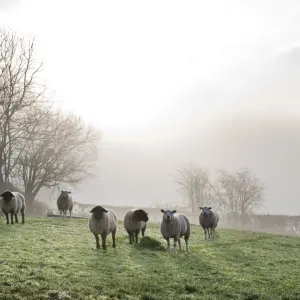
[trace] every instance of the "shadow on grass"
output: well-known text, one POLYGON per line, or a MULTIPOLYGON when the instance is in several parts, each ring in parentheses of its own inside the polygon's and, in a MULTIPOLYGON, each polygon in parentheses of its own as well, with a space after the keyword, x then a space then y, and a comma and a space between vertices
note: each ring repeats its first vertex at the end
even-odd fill
POLYGON ((148 236, 143 236, 145 237, 141 238, 138 244, 136 244, 137 249, 145 249, 157 251, 166 251, 166 247, 159 241, 155 239, 148 236))

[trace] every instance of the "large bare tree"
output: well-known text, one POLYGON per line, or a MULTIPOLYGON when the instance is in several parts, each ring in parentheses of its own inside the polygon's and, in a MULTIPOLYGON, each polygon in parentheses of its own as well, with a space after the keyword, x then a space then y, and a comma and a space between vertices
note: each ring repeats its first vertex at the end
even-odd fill
POLYGON ((23 151, 26 147, 27 136, 26 127, 26 115, 25 111, 35 103, 43 100, 43 96, 45 89, 38 76, 41 69, 41 64, 36 64, 34 40, 28 40, 17 36, 10 30, 2 29, 0 31, 0 184, 2 188, 8 185, 14 175, 14 170, 23 151))
POLYGON ((255 209, 259 209, 264 201, 264 194, 265 188, 260 182, 258 178, 247 169, 235 172, 229 172, 225 170, 219 170, 219 177, 213 189, 214 191, 216 202, 218 204, 218 208, 225 218, 234 222, 238 221, 243 224, 255 209))
POLYGON ((181 166, 177 169, 177 176, 175 176, 175 181, 179 186, 179 191, 183 197, 184 201, 193 212, 197 212, 198 206, 202 206, 207 202, 211 200, 211 192, 212 188, 211 184, 209 180, 207 171, 197 166, 192 164, 181 166))
POLYGON ((24 186, 27 205, 31 205, 40 189, 44 187, 49 188, 65 182, 70 185, 75 185, 91 175, 89 172, 97 159, 99 142, 101 135, 99 131, 91 126, 87 125, 80 117, 71 114, 67 115, 60 110, 55 110, 45 105, 41 105, 34 108, 28 116, 29 120, 27 129, 30 134, 26 147, 20 156, 18 167, 18 176, 21 180, 21 184, 24 186))

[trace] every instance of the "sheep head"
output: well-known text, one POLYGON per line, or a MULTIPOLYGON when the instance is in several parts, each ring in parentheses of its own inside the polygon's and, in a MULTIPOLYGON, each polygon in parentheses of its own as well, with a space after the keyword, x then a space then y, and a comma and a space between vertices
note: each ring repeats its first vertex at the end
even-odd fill
POLYGON ((65 198, 69 197, 67 196, 72 192, 68 191, 61 191, 61 197, 65 198))
POLYGON ((11 201, 14 197, 14 195, 8 190, 6 191, 0 195, 0 197, 3 197, 4 201, 7 203, 11 201))
POLYGON ((199 207, 205 217, 207 217, 211 215, 212 215, 212 211, 210 210, 213 208, 209 207, 205 206, 206 207, 199 207))
POLYGON ((94 217, 97 221, 101 220, 104 216, 104 214, 108 212, 107 210, 100 206, 95 206, 90 212, 91 214, 92 212, 94 217))
POLYGON ((148 215, 144 210, 140 209, 139 209, 134 212, 134 213, 136 220, 146 222, 148 221, 148 215))
POLYGON ((161 211, 163 214, 163 218, 168 221, 171 221, 174 217, 175 212, 176 214, 176 210, 170 211, 172 210, 165 210, 161 209, 161 211))

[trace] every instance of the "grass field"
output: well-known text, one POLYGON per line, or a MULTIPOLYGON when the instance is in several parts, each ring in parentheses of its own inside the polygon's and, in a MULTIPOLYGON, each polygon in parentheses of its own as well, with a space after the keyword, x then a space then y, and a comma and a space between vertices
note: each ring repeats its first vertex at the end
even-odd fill
POLYGON ((300 239, 296 237, 218 229, 216 241, 204 241, 202 230, 193 225, 190 243, 190 253, 167 254, 166 249, 166 242, 161 238, 158 225, 150 225, 146 232, 147 236, 140 245, 129 245, 127 236, 120 221, 117 236, 117 249, 112 249, 110 235, 107 244, 107 250, 95 249, 95 241, 87 226, 87 220, 79 219, 68 220, 37 218, 27 218, 27 224, 6 225, 2 217, 0 224, 0 285, 0 299, 119 299, 136 299, 147 300, 170 299, 280 299, 284 300, 300 299, 300 239))

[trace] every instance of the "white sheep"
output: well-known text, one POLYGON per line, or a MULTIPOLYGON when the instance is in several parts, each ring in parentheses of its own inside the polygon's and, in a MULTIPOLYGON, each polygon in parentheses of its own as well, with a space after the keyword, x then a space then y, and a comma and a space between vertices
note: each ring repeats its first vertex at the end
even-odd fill
POLYGON ((8 214, 11 214, 11 224, 14 224, 13 217, 14 215, 15 217, 15 222, 18 223, 18 219, 17 215, 20 210, 22 217, 22 224, 26 223, 25 222, 25 211, 26 207, 25 200, 24 196, 21 193, 17 192, 12 192, 8 190, 6 191, 0 195, 0 206, 2 211, 6 217, 7 222, 5 223, 9 225, 9 219, 8 214))
POLYGON ((166 239, 168 247, 168 251, 170 254, 170 238, 174 238, 174 251, 176 254, 176 245, 178 241, 180 251, 181 253, 181 241, 180 239, 183 235, 185 240, 186 246, 186 251, 189 252, 188 239, 189 241, 190 233, 190 223, 188 218, 183 214, 175 214, 177 210, 169 211, 171 210, 166 210, 160 209, 163 214, 161 225, 161 228, 160 226, 162 236, 166 239))
POLYGON ((124 219, 124 227, 127 232, 129 235, 129 240, 130 244, 132 244, 135 237, 135 242, 138 243, 138 236, 141 231, 142 235, 143 236, 144 236, 146 229, 146 223, 148 220, 148 215, 144 210, 140 209, 131 209, 125 214, 124 219))
POLYGON ((211 207, 205 206, 203 207, 199 207, 201 211, 199 217, 199 222, 204 231, 205 237, 205 239, 207 239, 207 235, 208 233, 208 237, 212 239, 215 239, 215 229, 217 226, 219 219, 218 213, 214 211, 211 207))
POLYGON ((100 248, 99 239, 98 235, 100 234, 102 239, 102 248, 106 250, 106 238, 108 234, 112 233, 112 239, 113 243, 112 247, 116 248, 115 238, 117 227, 117 218, 115 214, 112 210, 107 210, 104 208, 100 206, 95 206, 90 212, 91 214, 88 221, 89 225, 89 227, 91 231, 95 237, 96 241, 96 248, 100 248))
POLYGON ((58 198, 57 201, 57 205, 58 209, 60 212, 60 216, 62 217, 66 217, 66 214, 69 209, 70 217, 71 219, 71 215, 73 208, 73 199, 71 195, 69 194, 72 192, 68 191, 61 191, 61 193, 58 198))

